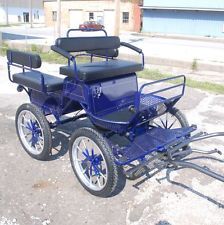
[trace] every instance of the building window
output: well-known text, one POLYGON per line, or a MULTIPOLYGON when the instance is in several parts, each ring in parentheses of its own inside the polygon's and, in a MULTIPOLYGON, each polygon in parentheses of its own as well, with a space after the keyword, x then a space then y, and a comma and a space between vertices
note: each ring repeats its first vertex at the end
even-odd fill
POLYGON ((23 12, 23 19, 24 23, 29 23, 29 13, 27 12, 23 12))
POLYGON ((125 23, 129 23, 129 12, 123 12, 122 15, 122 22, 125 23))
POLYGON ((34 18, 35 20, 39 20, 39 11, 37 10, 35 14, 34 12, 34 18))
POLYGON ((18 15, 18 22, 21 22, 21 17, 22 16, 18 15))
POLYGON ((57 21, 57 11, 52 11, 52 21, 57 21))
POLYGON ((95 13, 91 12, 89 14, 89 21, 94 20, 94 14, 95 13))

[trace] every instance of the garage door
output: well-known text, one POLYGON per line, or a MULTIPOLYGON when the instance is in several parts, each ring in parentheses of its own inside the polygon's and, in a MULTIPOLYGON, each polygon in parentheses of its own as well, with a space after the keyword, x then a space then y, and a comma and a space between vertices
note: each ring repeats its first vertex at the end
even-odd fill
POLYGON ((144 10, 143 25, 143 31, 148 32, 170 33, 179 34, 195 35, 208 36, 224 36, 223 28, 224 24, 224 16, 223 12, 218 12, 196 11, 172 10, 144 10))
POLYGON ((80 24, 82 24, 84 22, 83 19, 83 11, 81 10, 69 10, 69 27, 72 28, 78 28, 80 24))
POLYGON ((105 30, 107 31, 108 35, 112 35, 114 34, 114 30, 115 26, 114 27, 115 21, 115 14, 114 10, 104 10, 104 18, 103 18, 105 30))

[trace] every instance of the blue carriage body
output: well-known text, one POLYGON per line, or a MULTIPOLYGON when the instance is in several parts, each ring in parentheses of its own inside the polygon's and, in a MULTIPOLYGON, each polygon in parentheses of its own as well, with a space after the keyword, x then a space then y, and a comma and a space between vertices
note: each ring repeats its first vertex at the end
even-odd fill
POLYGON ((56 77, 34 70, 41 66, 41 60, 39 56, 34 54, 23 53, 16 51, 8 51, 7 55, 8 59, 9 77, 11 81, 19 84, 18 90, 25 90, 28 94, 30 98, 30 102, 41 108, 45 116, 52 115, 55 117, 55 123, 51 123, 51 127, 76 119, 72 118, 63 120, 61 116, 83 109, 92 123, 98 127, 105 129, 105 136, 110 135, 110 132, 125 136, 130 142, 126 147, 121 149, 112 145, 117 164, 122 165, 128 164, 135 160, 144 160, 145 156, 155 151, 166 151, 170 143, 177 143, 192 132, 196 128, 179 129, 168 132, 164 129, 148 127, 148 123, 155 118, 169 111, 179 99, 183 96, 185 88, 185 76, 182 75, 144 84, 139 89, 136 73, 144 68, 144 55, 141 49, 124 42, 120 42, 119 37, 110 37, 106 36, 94 37, 69 37, 69 32, 75 30, 70 30, 65 38, 61 38, 57 39, 55 45, 51 48, 68 59, 68 65, 60 67, 60 73, 66 76, 65 78, 56 77), (135 51, 141 55, 141 63, 117 59, 118 53, 118 49, 121 45, 135 51), (77 64, 77 56, 90 56, 90 63, 77 64), (11 75, 10 65, 22 68, 23 72, 11 75), (103 58, 103 60, 94 62, 94 57, 103 58), (70 52, 76 52, 76 55, 71 54, 70 52))

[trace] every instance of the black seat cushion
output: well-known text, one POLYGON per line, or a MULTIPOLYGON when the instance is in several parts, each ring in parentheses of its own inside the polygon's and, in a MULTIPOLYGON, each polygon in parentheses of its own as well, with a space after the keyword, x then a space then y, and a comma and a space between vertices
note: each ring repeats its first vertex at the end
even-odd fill
MULTIPOLYGON (((122 60, 108 60, 110 61, 105 61, 89 63, 81 64, 77 65, 77 69, 78 75, 80 80, 87 82, 115 77, 116 77, 135 72, 143 70, 142 69, 142 65, 143 64, 130 61, 122 60)), ((74 68, 71 64, 71 66, 64 66, 60 67, 60 74, 62 74, 71 77, 75 77, 74 68)))
MULTIPOLYGON (((13 81, 24 86, 38 91, 42 91, 41 78, 41 73, 34 71, 28 71, 30 72, 21 73, 17 73, 13 75, 13 81)), ((52 92, 60 90, 62 90, 63 86, 63 81, 64 79, 54 76, 42 73, 44 78, 44 82, 45 90, 48 92, 52 92)))

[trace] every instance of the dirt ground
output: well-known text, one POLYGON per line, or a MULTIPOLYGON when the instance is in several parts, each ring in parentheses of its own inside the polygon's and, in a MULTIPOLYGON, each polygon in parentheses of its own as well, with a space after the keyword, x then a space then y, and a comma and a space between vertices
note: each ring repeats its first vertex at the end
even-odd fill
MULTIPOLYGON (((67 152, 69 137, 76 127, 82 125, 82 121, 65 125, 53 132, 53 147, 59 151, 58 155, 45 162, 35 160, 28 156, 22 148, 16 135, 14 121, 14 117, 17 107, 28 100, 25 94, 16 92, 16 87, 8 82, 5 64, 5 59, 1 58, 0 63, 0 167, 1 174, 0 179, 0 225, 85 225, 162 225, 209 225, 224 224, 224 184, 198 172, 188 169, 184 169, 173 172, 167 178, 165 170, 141 183, 144 177, 134 181, 127 180, 125 186, 121 192, 113 197, 105 199, 92 196, 83 189, 74 176, 70 164, 67 152)), ((195 89, 187 88, 185 95, 177 106, 186 114, 190 124, 197 124, 200 130, 206 130, 207 132, 224 131, 224 96, 207 93, 195 89)), ((224 153, 224 138, 216 138, 196 145, 201 148, 212 149, 217 146, 224 153)), ((199 164, 205 165, 224 175, 223 163, 219 163, 209 160, 198 160, 199 164)), ((55 68, 53 65, 47 65, 48 70, 54 72, 55 68)), ((224 159, 223 155, 217 157, 224 159)))

